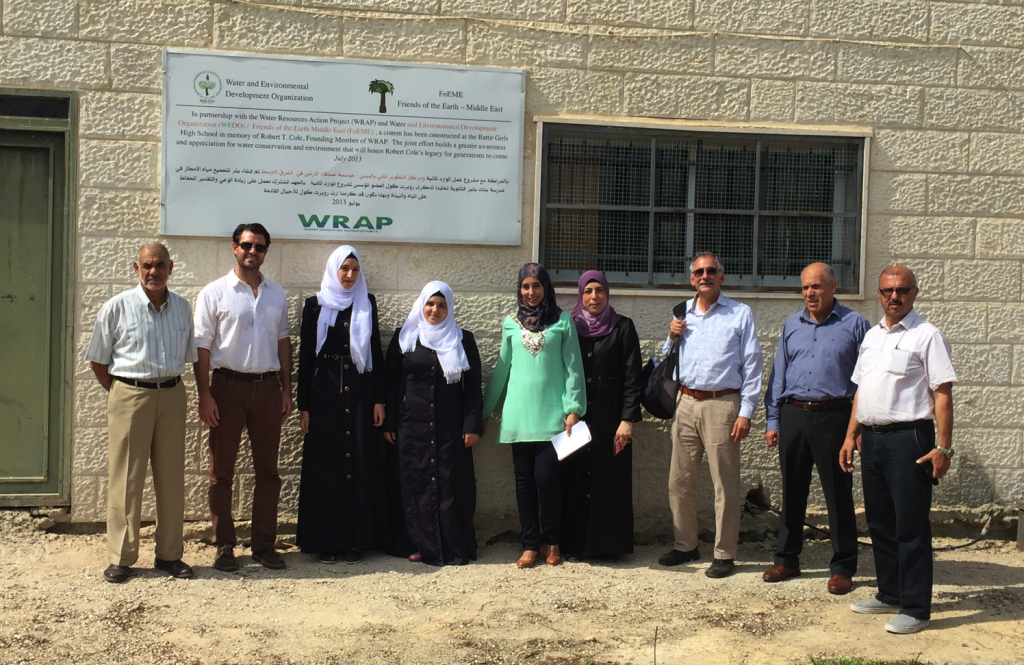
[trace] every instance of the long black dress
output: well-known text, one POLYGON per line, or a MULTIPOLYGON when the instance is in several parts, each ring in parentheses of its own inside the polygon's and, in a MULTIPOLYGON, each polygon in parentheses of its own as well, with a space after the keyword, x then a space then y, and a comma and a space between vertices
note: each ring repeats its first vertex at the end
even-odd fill
POLYGON ((373 423, 374 403, 385 403, 384 369, 375 296, 370 295, 373 328, 370 342, 374 370, 359 374, 349 352, 349 331, 352 307, 340 311, 320 351, 316 354, 316 331, 320 308, 315 295, 305 301, 302 315, 297 393, 298 409, 309 412, 309 433, 304 437, 296 540, 302 551, 312 553, 338 552, 351 549, 372 549, 389 543, 390 536, 385 485, 385 465, 383 443, 373 423))
POLYGON ((408 533, 425 563, 433 565, 463 565, 476 558, 477 547, 473 523, 476 501, 475 476, 472 449, 464 446, 464 433, 480 434, 482 430, 481 363, 473 334, 463 330, 463 345, 471 368, 463 372, 461 382, 447 384, 435 351, 417 342, 415 351, 402 353, 397 330, 388 349, 385 366, 388 385, 384 431, 396 433, 405 522, 408 533))
POLYGON ((637 422, 641 420, 640 398, 642 369, 640 343, 632 321, 623 316, 608 335, 594 338, 579 337, 586 382, 587 400, 586 421, 593 440, 586 446, 561 462, 561 482, 563 502, 561 551, 567 555, 588 556, 606 556, 633 553, 632 454, 633 445, 628 445, 617 455, 613 454, 615 434, 621 421, 637 422))

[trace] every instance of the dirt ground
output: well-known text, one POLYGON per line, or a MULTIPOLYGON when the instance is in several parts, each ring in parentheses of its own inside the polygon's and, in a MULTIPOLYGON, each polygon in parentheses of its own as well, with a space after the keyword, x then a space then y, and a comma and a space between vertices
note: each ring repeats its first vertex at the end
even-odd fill
MULTIPOLYGON (((896 636, 884 632, 885 616, 853 615, 848 603, 873 596, 873 566, 870 550, 863 550, 854 592, 842 598, 827 594, 829 544, 811 540, 805 553, 803 577, 772 586, 759 579, 772 557, 769 543, 741 544, 737 575, 712 581, 703 574, 711 547, 704 545, 705 559, 669 570, 655 564, 666 545, 640 545, 635 554, 615 562, 595 561, 518 571, 512 563, 520 551, 508 537, 481 548, 479 561, 467 567, 434 568, 372 552, 362 564, 324 566, 293 549, 284 553, 289 568, 271 572, 254 563, 244 549, 237 574, 213 571, 214 548, 194 538, 187 541, 185 558, 196 570, 195 580, 174 580, 150 568, 154 544, 147 537, 136 573, 125 585, 107 584, 100 575, 106 566, 104 534, 76 535, 41 532, 45 524, 21 510, 0 510, 0 663, 234 663, 257 664, 314 663, 539 663, 545 665, 688 663, 745 665, 808 662, 810 657, 852 656, 875 659, 918 659, 923 663, 1024 663, 1024 555, 1007 541, 991 541, 936 556, 934 612, 930 629, 916 635, 896 636)), ((937 538, 936 546, 965 542, 937 538)))

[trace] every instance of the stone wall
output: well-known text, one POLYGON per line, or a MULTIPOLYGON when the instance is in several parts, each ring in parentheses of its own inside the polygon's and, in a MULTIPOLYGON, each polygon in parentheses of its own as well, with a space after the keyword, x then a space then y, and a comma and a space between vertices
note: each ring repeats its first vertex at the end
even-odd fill
MULTIPOLYGON (((1017 0, 982 2, 923 0, 153 0, 3 0, 0 42, 0 86, 76 90, 81 94, 79 181, 77 187, 76 365, 72 495, 74 520, 103 520, 106 464, 104 395, 80 358, 98 308, 108 297, 132 284, 131 254, 140 242, 158 235, 161 50, 163 46, 527 68, 522 246, 509 248, 360 244, 371 289, 379 297, 383 329, 397 326, 427 279, 444 279, 456 290, 460 322, 480 337, 485 366, 493 363, 501 315, 511 310, 515 271, 532 253, 536 115, 584 114, 609 118, 670 118, 809 128, 857 125, 872 128, 866 258, 869 292, 882 266, 900 261, 916 270, 922 286, 919 311, 940 326, 952 343, 957 371, 955 447, 960 451, 935 497, 938 504, 974 506, 1024 497, 1024 305, 1021 286, 1024 231, 1024 11, 1017 0)), ((665 425, 649 420, 636 428, 635 499, 639 531, 668 529, 666 486, 670 443, 665 425)), ((509 450, 494 445, 494 427, 476 449, 480 497, 478 521, 486 534, 516 524, 509 450)), ((291 300, 294 331, 302 299, 316 291, 330 244, 276 240, 267 258, 266 274, 284 285, 291 300)), ((176 261, 172 287, 190 298, 233 265, 226 240, 167 238, 176 261)), ((648 352, 657 347, 678 294, 614 298, 616 309, 634 318, 648 352)), ((762 409, 744 449, 746 483, 763 486, 774 503, 780 501, 777 458, 764 447, 762 409)), ((195 414, 193 390, 188 439, 188 515, 199 520, 205 513, 205 435, 195 414)), ((782 323, 800 301, 749 297, 768 366, 782 323)), ((294 419, 287 424, 280 464, 285 475, 282 513, 295 511, 301 437, 294 419)), ((237 483, 238 513, 245 514, 252 481, 250 461, 243 457, 237 483)), ((846 301, 874 321, 881 312, 872 296, 846 301)))

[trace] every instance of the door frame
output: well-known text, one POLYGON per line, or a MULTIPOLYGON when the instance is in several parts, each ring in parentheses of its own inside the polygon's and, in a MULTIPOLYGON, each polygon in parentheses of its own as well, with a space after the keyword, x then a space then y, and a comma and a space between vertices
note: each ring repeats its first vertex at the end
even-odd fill
POLYGON ((78 92, 0 87, 0 96, 52 97, 66 99, 68 103, 68 119, 0 116, 0 130, 43 132, 63 135, 65 158, 63 211, 54 214, 54 223, 60 218, 64 226, 63 250, 64 262, 62 273, 63 301, 61 305, 61 324, 59 330, 51 330, 51 334, 61 334, 60 357, 50 361, 60 365, 60 383, 50 388, 58 391, 59 412, 56 419, 57 427, 50 432, 50 445, 56 447, 57 465, 57 490, 53 493, 6 495, 0 493, 0 507, 19 506, 61 506, 70 504, 71 454, 72 425, 74 418, 74 407, 72 389, 75 374, 74 321, 75 286, 78 261, 76 223, 77 213, 78 123, 78 92))

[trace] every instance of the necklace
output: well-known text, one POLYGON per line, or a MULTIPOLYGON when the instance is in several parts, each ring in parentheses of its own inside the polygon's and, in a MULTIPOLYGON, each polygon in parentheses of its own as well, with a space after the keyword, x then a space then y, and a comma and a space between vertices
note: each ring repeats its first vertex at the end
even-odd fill
POLYGON ((523 346, 532 356, 536 357, 544 347, 545 343, 545 330, 534 332, 521 327, 521 339, 523 346))

